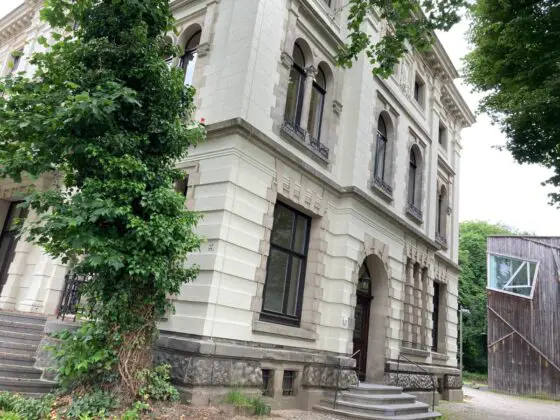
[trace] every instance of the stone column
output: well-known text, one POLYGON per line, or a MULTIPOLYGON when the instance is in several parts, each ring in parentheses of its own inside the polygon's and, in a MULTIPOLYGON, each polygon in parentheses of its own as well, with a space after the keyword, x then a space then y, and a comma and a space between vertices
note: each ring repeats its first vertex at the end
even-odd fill
POLYGON ((430 311, 431 301, 430 299, 433 295, 433 286, 431 286, 431 282, 428 276, 428 268, 423 266, 422 270, 422 335, 422 339, 421 343, 424 344, 426 349, 430 349, 432 345, 431 336, 431 325, 433 309, 430 311))
POLYGON ((6 283, 2 289, 2 292, 0 296, 0 309, 7 310, 14 310, 18 301, 23 278, 27 267, 29 254, 33 251, 33 245, 28 242, 25 237, 21 237, 16 246, 14 258, 8 270, 8 274, 6 283))
POLYGON ((423 317, 422 308, 422 272, 421 268, 419 264, 415 264, 414 271, 414 318, 413 341, 416 345, 423 343, 422 336, 422 315, 423 317))
POLYGON ((406 323, 405 334, 405 342, 412 343, 413 339, 412 335, 413 331, 412 325, 413 323, 413 309, 412 305, 413 299, 413 281, 414 265, 410 257, 407 261, 406 273, 405 296, 405 319, 406 323))
POLYGON ((24 295, 17 304, 16 309, 22 312, 38 312, 43 313, 44 307, 44 295, 48 281, 52 274, 53 269, 52 260, 43 250, 39 250, 39 256, 36 262, 27 288, 24 295))
POLYGON ((317 69, 313 66, 309 66, 306 70, 306 75, 303 102, 301 115, 300 124, 301 129, 306 130, 309 116, 311 99, 312 90, 314 78, 317 73, 317 69))

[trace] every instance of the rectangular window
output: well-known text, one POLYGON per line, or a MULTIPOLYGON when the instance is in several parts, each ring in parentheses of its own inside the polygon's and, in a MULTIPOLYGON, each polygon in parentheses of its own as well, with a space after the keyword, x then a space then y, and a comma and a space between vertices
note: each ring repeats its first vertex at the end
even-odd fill
POLYGON ((271 236, 270 252, 268 257, 267 274, 265 283, 261 319, 293 325, 299 325, 303 293, 311 218, 281 203, 277 203, 274 212, 274 218, 271 236))
POLYGON ((282 395, 285 396, 292 396, 296 395, 295 384, 296 376, 297 372, 293 371, 284 371, 283 378, 282 391, 282 395))
POLYGON ((533 261, 529 261, 518 258, 493 254, 489 254, 488 287, 492 289, 525 297, 532 298, 535 283, 537 276, 538 263, 533 261))
POLYGON ((432 351, 437 353, 438 349, 438 333, 439 317, 440 295, 440 286, 438 282, 434 282, 433 286, 434 286, 433 304, 432 325, 432 351))
POLYGON ((14 73, 17 71, 21 61, 21 57, 23 54, 23 49, 22 49, 12 53, 11 62, 11 66, 9 72, 10 73, 14 73))
POLYGON ((438 134, 438 141, 439 145, 445 149, 446 151, 447 147, 447 131, 445 127, 441 124, 439 125, 438 134))
POLYGON ((417 75, 414 82, 414 90, 413 94, 416 101, 418 103, 423 107, 424 107, 425 95, 425 85, 421 78, 417 75))
POLYGON ((188 190, 188 186, 189 176, 187 175, 186 177, 181 180, 177 181, 175 185, 175 190, 179 193, 180 193, 185 197, 187 196, 188 190))

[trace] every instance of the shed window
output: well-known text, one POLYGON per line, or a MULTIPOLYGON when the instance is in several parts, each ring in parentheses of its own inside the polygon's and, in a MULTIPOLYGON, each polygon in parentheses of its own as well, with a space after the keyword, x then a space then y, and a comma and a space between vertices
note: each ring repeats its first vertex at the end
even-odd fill
POLYGON ((538 267, 538 263, 533 261, 529 261, 508 256, 493 254, 489 254, 488 287, 492 289, 526 297, 532 298, 538 267))

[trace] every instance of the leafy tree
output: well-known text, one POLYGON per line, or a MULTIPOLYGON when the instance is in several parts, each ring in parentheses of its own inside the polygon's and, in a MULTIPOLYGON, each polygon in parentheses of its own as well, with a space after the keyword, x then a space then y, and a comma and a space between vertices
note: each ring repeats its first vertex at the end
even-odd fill
POLYGON ((199 240, 192 230, 199 216, 184 209, 184 197, 173 190, 173 183, 182 176, 173 166, 205 133, 191 121, 194 88, 184 86, 180 69, 170 69, 162 58, 179 52, 164 41, 164 35, 174 27, 168 0, 49 0, 41 14, 54 30, 52 46, 44 38, 39 41, 48 51, 34 54, 31 60, 37 71, 31 76, 9 76, 0 83, 0 176, 20 180, 22 175, 38 177, 46 173, 54 173, 55 183, 45 191, 34 191, 27 198, 27 203, 38 215, 38 221, 29 228, 29 239, 41 246, 52 256, 72 265, 75 271, 91 277, 85 292, 87 311, 95 321, 87 322, 77 333, 62 336, 65 346, 59 354, 62 376, 95 378, 95 374, 108 369, 117 370, 128 391, 135 394, 138 384, 137 372, 151 364, 151 349, 156 332, 156 321, 170 306, 168 295, 179 293, 180 286, 196 276, 196 267, 185 268, 186 254, 199 248, 199 240))
POLYGON ((460 224, 459 235, 459 263, 461 270, 459 281, 459 305, 470 310, 470 314, 463 316, 463 357, 464 369, 471 372, 487 372, 487 294, 486 290, 487 280, 487 237, 493 235, 504 235, 517 233, 512 229, 500 224, 492 224, 482 221, 468 221, 460 224))
MULTIPOLYGON (((478 0, 472 9, 472 21, 469 37, 474 49, 466 58, 466 79, 477 91, 486 94, 480 105, 480 110, 488 113, 495 123, 499 123, 507 137, 506 147, 518 162, 541 164, 554 170, 554 176, 545 182, 556 187, 560 187, 560 121, 558 117, 560 111, 560 50, 557 45, 560 41, 560 2, 544 0, 521 1, 517 0, 506 0, 498 2, 491 0, 478 0)), ((551 193, 551 202, 560 205, 560 193, 551 193)))
POLYGON ((435 30, 448 30, 460 20, 459 13, 462 7, 466 4, 465 0, 396 0, 392 1, 380 0, 349 0, 346 6, 349 10, 347 26, 349 30, 348 40, 339 51, 338 64, 349 69, 360 53, 365 52, 373 67, 373 73, 382 77, 388 77, 392 73, 395 66, 406 52, 409 45, 419 50, 429 49, 433 41, 435 30), (368 13, 378 14, 380 18, 387 21, 389 25, 387 30, 377 39, 373 39, 363 31, 362 24, 368 13))

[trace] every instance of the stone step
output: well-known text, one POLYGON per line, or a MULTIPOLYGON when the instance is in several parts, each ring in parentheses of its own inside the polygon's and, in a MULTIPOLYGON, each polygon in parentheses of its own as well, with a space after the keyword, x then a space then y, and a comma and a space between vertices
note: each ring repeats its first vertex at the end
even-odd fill
POLYGON ((373 414, 366 414, 339 408, 337 404, 337 409, 332 408, 332 406, 318 405, 313 407, 314 410, 325 413, 332 414, 351 419, 372 420, 413 420, 436 419, 442 415, 437 412, 428 412, 412 414, 387 415, 373 414))
POLYGON ((361 383, 358 385, 353 385, 348 388, 348 390, 354 393, 371 394, 401 394, 403 390, 402 387, 383 385, 375 384, 361 383))
POLYGON ((357 393, 349 391, 341 391, 338 395, 338 401, 342 401, 355 402, 365 404, 389 405, 390 404, 408 404, 416 402, 416 396, 404 393, 398 394, 369 394, 357 393))
POLYGON ((28 355, 20 354, 12 352, 0 352, 0 364, 4 364, 22 366, 33 366, 35 362, 35 355, 32 356, 28 355))
POLYGON ((16 353, 20 354, 24 354, 32 356, 35 356, 39 344, 31 343, 27 343, 13 342, 8 339, 6 340, 0 340, 0 352, 16 353))
POLYGON ((44 325, 24 322, 20 322, 9 320, 4 319, 0 319, 0 329, 12 331, 17 332, 38 334, 42 334, 44 330, 44 325))
POLYGON ((32 332, 19 332, 13 331, 6 329, 2 329, 0 326, 0 342, 5 341, 3 340, 14 342, 34 344, 38 344, 43 338, 43 334, 32 330, 32 332))
MULTIPOLYGON (((420 402, 416 402, 405 404, 374 404, 351 402, 338 400, 336 406, 339 409, 350 411, 357 413, 366 414, 387 416, 391 416, 411 414, 419 414, 428 412, 429 408, 427 404, 420 402)), ((328 405, 329 401, 323 401, 323 404, 328 405)))
POLYGON ((0 377, 11 378, 41 379, 42 372, 41 370, 32 366, 22 366, 6 364, 0 364, 0 377))
POLYGON ((57 384, 56 382, 37 379, 12 378, 4 377, 0 377, 0 391, 5 391, 23 393, 45 394, 52 391, 56 388, 57 384))
POLYGON ((0 320, 3 320, 17 322, 31 324, 40 325, 44 326, 46 322, 46 317, 41 315, 35 314, 16 312, 12 312, 0 311, 0 320))

